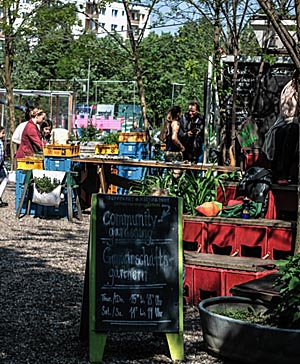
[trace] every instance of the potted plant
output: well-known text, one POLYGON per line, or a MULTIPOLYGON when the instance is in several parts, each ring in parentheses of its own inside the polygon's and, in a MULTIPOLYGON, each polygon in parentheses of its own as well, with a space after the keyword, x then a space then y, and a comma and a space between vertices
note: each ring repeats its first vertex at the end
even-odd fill
POLYGON ((217 297, 206 299, 200 302, 199 307, 204 343, 206 348, 209 352, 218 356, 255 364, 299 364, 300 351, 300 253, 285 261, 279 263, 280 267, 279 275, 275 282, 275 286, 279 289, 280 302, 270 306, 265 303, 256 301, 249 298, 235 296, 225 297, 217 297))

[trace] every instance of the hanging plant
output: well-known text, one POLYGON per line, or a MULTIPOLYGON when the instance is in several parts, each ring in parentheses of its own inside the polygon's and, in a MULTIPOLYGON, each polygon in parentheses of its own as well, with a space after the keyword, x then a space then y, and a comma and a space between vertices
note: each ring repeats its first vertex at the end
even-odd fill
POLYGON ((43 177, 34 177, 34 181, 36 188, 39 193, 48 193, 52 191, 60 185, 61 185, 61 183, 58 179, 54 178, 53 181, 51 178, 44 175, 43 177))

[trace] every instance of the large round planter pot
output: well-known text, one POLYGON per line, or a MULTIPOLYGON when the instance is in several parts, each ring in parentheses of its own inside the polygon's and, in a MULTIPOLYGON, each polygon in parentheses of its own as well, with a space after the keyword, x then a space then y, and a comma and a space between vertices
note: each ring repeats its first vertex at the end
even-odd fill
POLYGON ((247 322, 231 318, 216 313, 213 311, 223 311, 227 309, 247 309, 251 307, 257 312, 262 312, 268 310, 264 304, 255 302, 248 298, 231 296, 206 299, 200 302, 199 307, 204 343, 207 351, 218 356, 240 361, 247 363, 262 364, 300 364, 300 330, 280 329, 247 322))

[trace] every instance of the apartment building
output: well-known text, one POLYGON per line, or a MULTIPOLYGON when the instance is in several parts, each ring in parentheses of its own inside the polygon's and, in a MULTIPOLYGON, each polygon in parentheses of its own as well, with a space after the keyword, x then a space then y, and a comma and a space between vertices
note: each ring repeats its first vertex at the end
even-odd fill
MULTIPOLYGON (((105 7, 98 9, 97 8, 92 1, 86 1, 86 13, 89 15, 81 19, 85 29, 89 29, 97 34, 98 37, 103 37, 110 33, 115 32, 121 35, 124 39, 128 39, 128 25, 126 13, 122 1, 113 2, 105 7)), ((130 4, 130 14, 129 14, 135 37, 138 37, 146 23, 149 11, 147 7, 146 7, 134 2, 130 4)), ((150 31, 146 28, 144 36, 148 35, 150 31)), ((150 23, 149 21, 148 26, 149 28, 150 23)))
MULTIPOLYGON (((72 2, 78 7, 78 17, 81 22, 81 26, 75 26, 73 30, 74 35, 80 35, 83 31, 88 29, 96 33, 98 37, 103 37, 110 33, 115 32, 121 35, 124 39, 128 39, 128 25, 126 13, 122 1, 113 2, 105 7, 99 9, 97 6, 97 1, 85 0, 61 0, 68 3, 72 2)), ((129 14, 135 37, 138 38, 147 20, 149 11, 148 8, 140 4, 132 2, 130 5, 130 14, 129 14)), ((28 0, 20 0, 19 7, 19 16, 15 24, 16 28, 21 23, 24 16, 34 9, 35 4, 28 0)), ((144 36, 148 36, 150 30, 146 29, 144 36)), ((0 9, 0 20, 3 15, 1 6, 0 9)), ((0 38, 1 40, 2 32, 0 28, 0 38)), ((49 6, 51 6, 51 1, 49 1, 49 6)), ((149 20, 148 27, 149 29, 150 22, 149 20)))

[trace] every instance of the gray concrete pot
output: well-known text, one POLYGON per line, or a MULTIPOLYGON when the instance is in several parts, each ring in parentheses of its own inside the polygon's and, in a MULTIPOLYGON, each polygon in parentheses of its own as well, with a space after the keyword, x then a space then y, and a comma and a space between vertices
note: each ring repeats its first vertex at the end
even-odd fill
POLYGON ((267 307, 263 304, 255 302, 248 298, 232 296, 224 297, 223 296, 201 300, 199 307, 204 343, 207 350, 211 353, 223 357, 248 363, 259 364, 300 364, 300 330, 279 329, 261 325, 249 323, 239 320, 234 319, 212 312, 216 310, 233 309, 241 308, 246 309, 251 306, 258 312, 266 311, 267 307))

